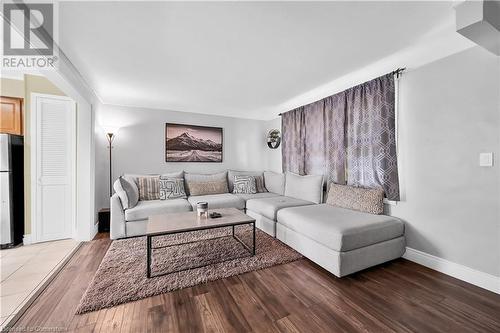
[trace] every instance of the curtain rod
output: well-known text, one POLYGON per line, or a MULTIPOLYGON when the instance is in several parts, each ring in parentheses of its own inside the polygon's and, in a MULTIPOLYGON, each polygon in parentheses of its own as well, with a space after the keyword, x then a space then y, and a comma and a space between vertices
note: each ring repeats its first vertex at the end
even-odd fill
MULTIPOLYGON (((390 73, 393 75, 396 75, 396 78, 399 78, 406 69, 406 67, 402 67, 404 68, 398 68, 390 73)), ((279 113, 278 116, 282 116, 283 113, 279 113)))

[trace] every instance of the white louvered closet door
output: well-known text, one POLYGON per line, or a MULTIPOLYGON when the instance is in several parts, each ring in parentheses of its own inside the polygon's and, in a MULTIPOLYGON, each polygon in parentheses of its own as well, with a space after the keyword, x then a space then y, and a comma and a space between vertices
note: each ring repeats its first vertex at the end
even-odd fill
POLYGON ((35 242, 68 238, 72 238, 75 227, 75 195, 76 123, 76 109, 74 101, 68 98, 56 96, 33 94, 36 101, 31 105, 36 105, 36 190, 36 198, 34 220, 32 224, 35 234, 35 242))

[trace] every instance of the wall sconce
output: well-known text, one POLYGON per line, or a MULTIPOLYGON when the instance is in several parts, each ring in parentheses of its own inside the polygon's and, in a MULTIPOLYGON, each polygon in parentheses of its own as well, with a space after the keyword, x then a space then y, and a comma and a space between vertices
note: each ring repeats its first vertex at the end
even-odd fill
POLYGON ((267 143, 268 147, 272 149, 276 149, 280 146, 281 140, 281 134, 279 130, 277 129, 274 129, 270 130, 267 136, 267 143))

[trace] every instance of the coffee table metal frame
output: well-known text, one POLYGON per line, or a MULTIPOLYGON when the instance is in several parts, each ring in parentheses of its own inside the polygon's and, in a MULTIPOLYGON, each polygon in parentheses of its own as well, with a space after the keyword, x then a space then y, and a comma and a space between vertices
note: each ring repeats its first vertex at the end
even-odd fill
MULTIPOLYGON (((200 226, 186 230, 164 231, 153 234, 146 235, 147 239, 147 278, 157 277, 193 269, 202 268, 213 264, 215 263, 210 263, 169 272, 165 272, 153 275, 151 273, 151 269, 152 251, 158 249, 200 242, 229 236, 223 236, 180 243, 157 247, 152 247, 152 241, 153 237, 170 235, 182 233, 187 233, 195 231, 232 227, 232 237, 240 243, 245 249, 249 251, 250 256, 254 256, 256 252, 256 228, 255 221, 250 222, 246 221, 244 222, 229 223, 224 225, 200 226), (253 232, 252 239, 252 247, 249 246, 242 241, 235 233, 235 227, 241 225, 246 225, 251 223, 253 232)), ((231 258, 217 262, 220 263, 239 258, 231 258)))

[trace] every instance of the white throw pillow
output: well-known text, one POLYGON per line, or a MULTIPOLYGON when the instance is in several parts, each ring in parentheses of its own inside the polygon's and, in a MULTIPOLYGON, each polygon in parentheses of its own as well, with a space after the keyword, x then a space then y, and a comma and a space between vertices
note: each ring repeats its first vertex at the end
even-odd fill
POLYGON ((160 200, 164 200, 180 198, 186 198, 186 195, 184 185, 184 179, 180 178, 170 177, 163 175, 159 177, 159 190, 160 200))
POLYGON ((283 195, 285 190, 285 175, 281 173, 278 173, 270 171, 265 171, 264 174, 264 184, 266 189, 270 192, 275 193, 281 195, 283 195))
POLYGON ((303 176, 289 172, 286 173, 285 190, 285 196, 289 196, 295 198, 313 202, 318 204, 322 202, 323 184, 323 175, 307 175, 303 176))

